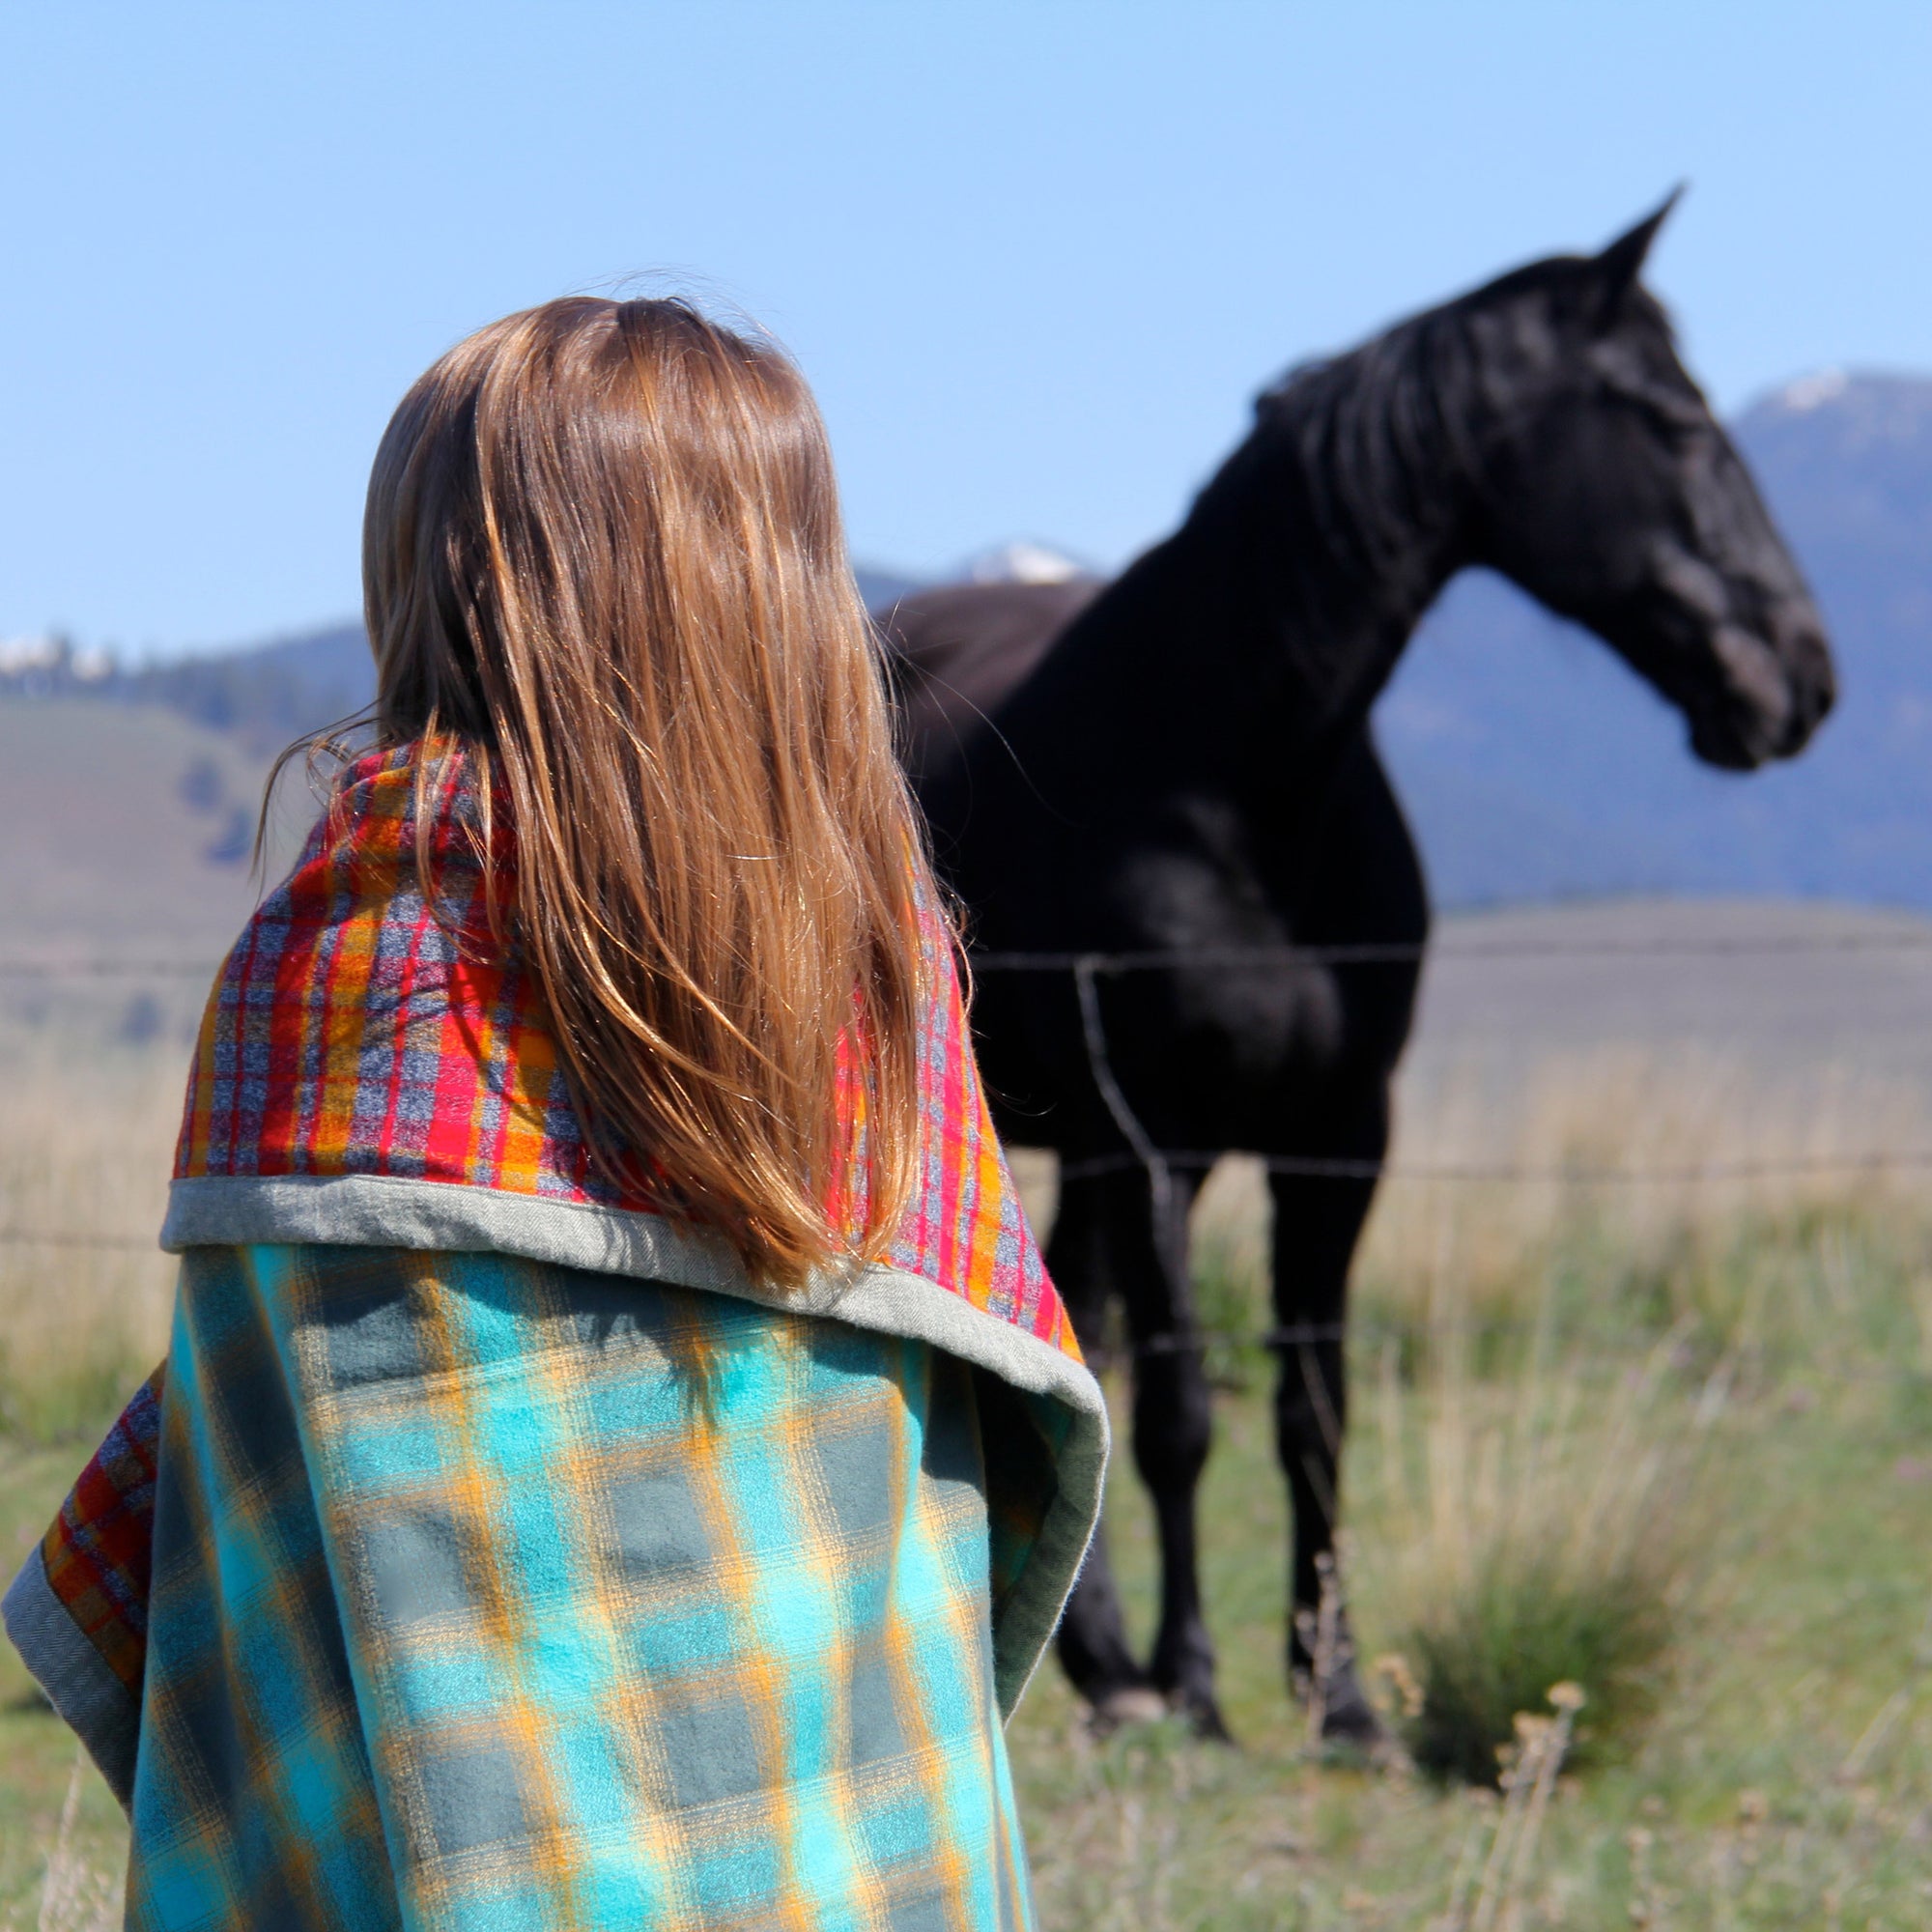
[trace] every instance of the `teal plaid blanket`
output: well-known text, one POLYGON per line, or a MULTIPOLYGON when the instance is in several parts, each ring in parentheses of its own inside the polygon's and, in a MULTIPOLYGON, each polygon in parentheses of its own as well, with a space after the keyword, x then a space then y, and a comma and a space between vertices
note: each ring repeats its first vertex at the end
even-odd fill
POLYGON ((371 1928, 860 1928, 949 1932, 1031 1925, 1026 1874, 999 1714, 1030 1669, 1040 1636, 1006 1628, 1045 1518, 1066 1412, 923 1343, 714 1293, 494 1255, 283 1245, 192 1249, 185 1255, 164 1402, 128 1889, 130 1927, 351 1932, 371 1928))

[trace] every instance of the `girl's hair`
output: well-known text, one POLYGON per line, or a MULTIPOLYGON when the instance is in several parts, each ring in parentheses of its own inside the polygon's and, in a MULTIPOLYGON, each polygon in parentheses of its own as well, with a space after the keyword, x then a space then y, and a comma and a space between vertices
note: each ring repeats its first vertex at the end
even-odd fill
POLYGON ((918 1021, 925 981, 917 901, 932 893, 919 824, 895 759, 873 638, 847 562, 828 440, 806 382, 781 351, 720 326, 681 299, 553 301, 485 327, 445 354, 406 395, 384 437, 371 476, 364 529, 365 615, 378 668, 378 741, 422 741, 419 788, 448 753, 474 765, 486 813, 507 811, 516 852, 513 942, 546 996, 561 1063, 601 1172, 720 1229, 758 1279, 795 1287, 823 1263, 881 1251, 909 1198, 918 1143, 918 1021))

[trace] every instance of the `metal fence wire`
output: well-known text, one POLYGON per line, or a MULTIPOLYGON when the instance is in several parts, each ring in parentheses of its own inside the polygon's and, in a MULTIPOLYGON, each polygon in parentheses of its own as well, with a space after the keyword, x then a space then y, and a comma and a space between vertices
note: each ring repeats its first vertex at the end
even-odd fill
MULTIPOLYGON (((1877 952, 1932 953, 1932 929, 1897 929, 1789 934, 1584 939, 1433 940, 1421 942, 1243 945, 1117 951, 986 951, 970 955, 974 974, 1067 973, 1085 968, 1101 977, 1187 966, 1256 967, 1297 965, 1331 966, 1591 958, 1672 958, 1810 955, 1877 952)), ((212 979, 219 962, 182 958, 76 956, 53 953, 0 955, 0 979, 125 979, 158 978, 212 979)))
MULTIPOLYGON (((1068 974, 1075 987, 1085 1050, 1098 1094, 1123 1144, 1121 1151, 1060 1163, 1063 1182, 1137 1170, 1146 1173, 1157 1238, 1170 1265, 1184 1265, 1185 1217, 1179 1211, 1175 1174, 1206 1174, 1230 1151, 1169 1149, 1155 1145, 1132 1108, 1113 1070, 1097 989, 1100 979, 1186 966, 1232 969, 1612 958, 1780 957, 1880 952, 1932 954, 1932 930, 1892 929, 1775 935, 1655 937, 1633 940, 1507 940, 1422 943, 1238 946, 1101 952, 991 951, 970 955, 975 975, 1068 974)), ((1269 1174, 1319 1179, 1496 1184, 1689 1185, 1860 1173, 1932 1171, 1932 1148, 1845 1153, 1614 1166, 1500 1161, 1416 1162, 1248 1153, 1269 1174)), ((212 979, 216 968, 207 961, 132 957, 0 956, 0 980, 212 979)), ((0 1246, 152 1250, 153 1239, 110 1233, 0 1227, 0 1246)), ((1279 1349, 1342 1338, 1340 1323, 1329 1328, 1281 1327, 1259 1337, 1221 1337, 1279 1349)), ((1133 1352, 1169 1352, 1208 1346, 1207 1335, 1155 1338, 1133 1352)))

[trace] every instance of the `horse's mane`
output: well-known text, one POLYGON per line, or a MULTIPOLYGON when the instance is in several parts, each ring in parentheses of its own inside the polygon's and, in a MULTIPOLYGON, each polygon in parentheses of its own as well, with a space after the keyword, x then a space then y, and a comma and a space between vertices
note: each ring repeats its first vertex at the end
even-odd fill
MULTIPOLYGON (((1555 257, 1520 268, 1477 290, 1404 321, 1351 351, 1297 365, 1256 399, 1256 430, 1228 469, 1235 471, 1244 454, 1263 458, 1272 487, 1281 489, 1280 457, 1289 455, 1295 507, 1324 540, 1327 564, 1354 579, 1397 577, 1416 565, 1455 495, 1484 489, 1486 465, 1480 428, 1508 408, 1508 372, 1489 365, 1477 318, 1592 264, 1578 258, 1555 257)), ((1620 298, 1619 327, 1650 340, 1662 358, 1675 358, 1675 340, 1668 315, 1648 292, 1634 286, 1620 298)), ((1314 558, 1296 564, 1305 582, 1320 574, 1314 558)))
POLYGON ((1478 482, 1480 456, 1469 428, 1483 389, 1479 352, 1464 303, 1460 300, 1410 318, 1350 352, 1296 366, 1257 399, 1255 443, 1293 456, 1303 506, 1335 563, 1353 576, 1401 575, 1417 560, 1418 538, 1442 517, 1445 474, 1478 482))

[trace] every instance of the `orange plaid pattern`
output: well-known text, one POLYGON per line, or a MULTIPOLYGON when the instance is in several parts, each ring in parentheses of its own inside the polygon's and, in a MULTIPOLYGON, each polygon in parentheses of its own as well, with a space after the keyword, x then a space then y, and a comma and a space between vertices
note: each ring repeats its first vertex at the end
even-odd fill
MULTIPOLYGON (((618 1192, 592 1165, 533 979, 489 940, 488 886, 472 790, 459 771, 434 802, 429 845, 437 900, 426 901, 417 882, 414 747, 372 754, 352 769, 291 877, 259 907, 220 972, 202 1023, 178 1150, 176 1179, 366 1176, 450 1182, 654 1215, 657 1204, 618 1192)), ((924 934, 936 995, 922 1022, 921 1186, 885 1259, 1079 1361, 1072 1327, 1040 1262, 985 1106, 948 934, 935 914, 924 934)), ((508 862, 499 848, 495 879, 503 893, 508 862)))

